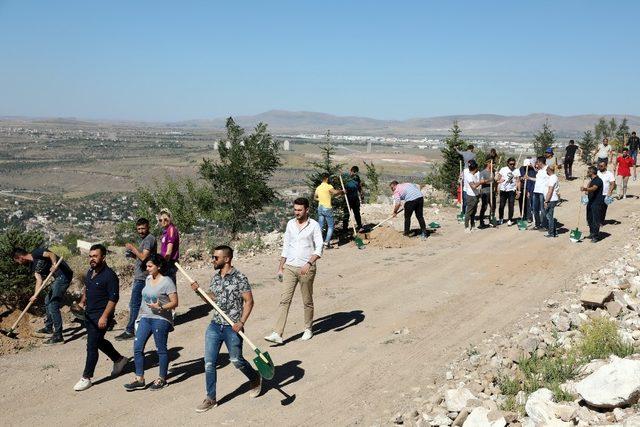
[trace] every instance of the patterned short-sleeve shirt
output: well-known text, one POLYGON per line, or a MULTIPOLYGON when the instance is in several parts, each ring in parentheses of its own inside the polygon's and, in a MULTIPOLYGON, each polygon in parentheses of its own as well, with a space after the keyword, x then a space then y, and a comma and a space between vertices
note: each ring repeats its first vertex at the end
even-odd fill
MULTIPOLYGON (((222 278, 219 271, 215 273, 210 285, 210 290, 214 295, 216 304, 222 309, 233 322, 238 322, 241 318, 243 307, 243 301, 242 294, 246 292, 250 292, 251 288, 247 277, 236 269, 234 268, 222 278)), ((212 321, 224 325, 228 324, 214 309, 212 321)))

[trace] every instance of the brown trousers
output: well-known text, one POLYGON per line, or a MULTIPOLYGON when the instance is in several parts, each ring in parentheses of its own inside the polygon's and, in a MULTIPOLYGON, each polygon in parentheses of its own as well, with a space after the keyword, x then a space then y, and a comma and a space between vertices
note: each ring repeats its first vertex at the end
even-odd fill
POLYGON ((283 335, 287 319, 290 306, 296 287, 299 282, 304 308, 304 314, 305 328, 311 329, 312 325, 314 312, 313 293, 313 284, 316 273, 316 267, 315 265, 310 268, 306 275, 300 275, 301 268, 285 265, 283 279, 283 289, 279 306, 280 312, 275 331, 281 336, 283 335))

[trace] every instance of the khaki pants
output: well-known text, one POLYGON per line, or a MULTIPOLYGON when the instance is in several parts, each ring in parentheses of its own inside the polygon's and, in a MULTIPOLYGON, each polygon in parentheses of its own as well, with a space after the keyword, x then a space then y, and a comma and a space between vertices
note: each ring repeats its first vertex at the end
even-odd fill
POLYGON ((299 282, 304 308, 304 314, 305 328, 311 329, 314 311, 313 296, 313 284, 316 272, 316 266, 312 266, 309 270, 306 275, 300 275, 301 268, 285 265, 283 279, 283 289, 280 304, 280 312, 275 331, 281 336, 283 335, 287 319, 290 306, 295 289, 299 282))

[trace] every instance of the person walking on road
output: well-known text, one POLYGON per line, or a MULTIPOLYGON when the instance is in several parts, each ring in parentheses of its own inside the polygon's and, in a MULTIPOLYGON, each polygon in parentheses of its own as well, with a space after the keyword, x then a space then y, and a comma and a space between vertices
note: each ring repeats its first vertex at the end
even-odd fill
POLYGON ((620 199, 625 199, 627 194, 628 181, 631 174, 631 169, 633 165, 633 170, 634 182, 636 179, 636 174, 635 161, 629 154, 629 150, 626 148, 624 148, 621 156, 616 159, 615 168, 617 171, 617 175, 621 177, 622 185, 622 194, 620 195, 620 199))
POLYGON ((155 237, 149 232, 149 221, 145 218, 140 218, 136 223, 136 230, 141 240, 137 248, 132 242, 125 245, 130 257, 135 258, 134 277, 129 306, 129 317, 127 325, 123 333, 114 338, 118 341, 131 339, 135 337, 135 321, 137 320, 142 300, 142 291, 145 286, 146 279, 148 274, 147 261, 150 256, 157 253, 157 243, 155 237))
POLYGON ((598 169, 597 176, 602 180, 603 184, 601 198, 601 209, 600 226, 605 225, 607 210, 608 209, 607 198, 611 198, 612 194, 616 187, 615 175, 610 171, 608 169, 608 163, 605 161, 598 161, 598 169))
POLYGON ((167 262, 158 254, 152 254, 146 263, 148 273, 142 293, 144 304, 140 307, 137 328, 135 332, 134 351, 135 372, 136 376, 132 382, 124 385, 127 392, 146 388, 144 373, 144 350, 147 340, 153 335, 159 362, 159 377, 149 386, 150 390, 159 390, 166 387, 169 359, 167 348, 168 335, 173 329, 173 316, 172 312, 178 305, 178 297, 175 283, 169 278, 162 274, 167 262))
POLYGON ((92 386, 92 379, 98 360, 100 351, 106 354, 113 362, 112 377, 120 375, 130 359, 121 355, 105 337, 108 324, 113 321, 115 308, 119 298, 119 280, 117 275, 106 263, 107 248, 100 244, 96 244, 90 247, 89 256, 90 268, 85 277, 83 292, 79 307, 84 309, 85 325, 87 333, 87 345, 85 367, 81 378, 74 386, 74 391, 84 391, 92 386))
POLYGON ((53 335, 43 344, 63 344, 63 323, 60 309, 64 295, 73 277, 73 272, 64 259, 56 269, 53 268, 58 261, 58 256, 47 248, 42 247, 36 249, 30 253, 21 248, 14 248, 12 255, 14 262, 23 265, 29 266, 31 272, 34 276, 36 280, 34 294, 30 299, 31 302, 35 302, 37 293, 43 285, 43 280, 52 272, 54 279, 46 293, 44 302, 46 311, 44 327, 35 332, 38 334, 49 334, 53 335))
POLYGON ((586 192, 588 196, 588 203, 586 207, 586 212, 587 222, 589 226, 590 234, 586 238, 591 240, 594 244, 600 240, 600 220, 603 201, 602 196, 603 182, 597 173, 597 168, 591 165, 588 169, 588 175, 591 180, 587 186, 583 186, 579 189, 586 192))
POLYGON ((636 167, 638 150, 640 149, 640 136, 639 138, 634 130, 628 140, 629 151, 630 157, 632 157, 634 162, 633 166, 634 170, 634 182, 636 179, 636 167))
POLYGON ((499 225, 503 224, 505 206, 508 202, 508 220, 507 225, 510 226, 514 224, 513 218, 514 212, 515 200, 520 197, 520 173, 519 169, 516 169, 516 159, 512 157, 507 160, 507 165, 499 170, 496 179, 499 184, 500 197, 499 214, 499 225))
POLYGON ((545 195, 548 189, 547 184, 548 175, 546 169, 546 158, 542 156, 537 158, 536 164, 535 166, 537 171, 536 176, 533 180, 535 180, 532 202, 532 207, 535 225, 531 230, 542 230, 546 229, 548 225, 546 221, 546 213, 544 206, 545 195))
POLYGON ((281 344, 293 295, 299 283, 304 309, 304 318, 305 328, 302 335, 301 340, 309 340, 313 337, 312 326, 314 314, 313 285, 317 270, 316 264, 322 255, 322 236, 319 223, 309 217, 309 201, 305 198, 298 198, 293 202, 294 218, 287 223, 283 241, 283 248, 277 274, 279 278, 283 283, 283 290, 279 306, 280 313, 275 327, 272 333, 263 339, 271 342, 281 344))
POLYGON ((465 216, 465 233, 471 233, 475 225, 475 218, 481 186, 483 182, 480 179, 478 171, 478 166, 475 160, 471 160, 469 163, 469 167, 464 172, 464 191, 466 196, 467 202, 465 216))
MULTIPOLYGON (((356 227, 359 232, 363 232, 363 229, 360 210, 360 206, 363 201, 363 194, 361 180, 358 174, 359 170, 358 166, 352 166, 349 172, 349 178, 345 183, 346 196, 353 214, 356 227)), ((343 230, 349 230, 349 219, 351 213, 347 210, 345 210, 345 214, 343 218, 343 230)))
POLYGON ((332 205, 332 197, 338 195, 342 194, 342 190, 337 190, 328 182, 329 178, 329 173, 323 173, 321 177, 323 182, 315 189, 314 198, 318 203, 318 222, 321 230, 323 230, 326 222, 327 230, 324 242, 324 247, 331 250, 331 238, 334 230, 335 224, 332 205))
POLYGON ((574 162, 576 151, 581 157, 582 151, 572 138, 565 150, 565 154, 563 164, 565 175, 566 180, 570 180, 573 178, 572 171, 572 167, 574 162))
POLYGON ((160 211, 159 220, 163 229, 161 239, 160 254, 167 262, 166 275, 172 279, 175 284, 177 284, 177 269, 174 264, 179 261, 180 253, 180 238, 178 228, 172 223, 172 212, 168 209, 165 208, 160 211))
MULTIPOLYGON (((207 294, 234 323, 230 324, 215 310, 211 321, 205 333, 205 368, 206 396, 202 403, 196 407, 196 412, 204 412, 217 406, 217 374, 216 365, 222 343, 226 345, 231 363, 246 376, 249 381, 250 394, 252 398, 258 397, 261 391, 262 381, 260 376, 242 355, 243 338, 237 333, 243 331, 254 306, 254 301, 250 284, 247 277, 232 265, 233 255, 233 249, 225 244, 214 248, 212 255, 214 268, 216 272, 213 277, 207 294)), ((195 292, 199 287, 198 282, 194 282, 190 285, 195 292)))
POLYGON ((409 237, 411 222, 411 218, 414 213, 420 227, 421 232, 420 236, 422 240, 426 239, 426 226, 423 213, 424 205, 424 197, 418 186, 412 183, 399 183, 395 180, 390 183, 391 192, 393 192, 394 208, 392 214, 395 218, 404 201, 404 235, 409 237))
POLYGON ((597 159, 597 163, 604 162, 607 164, 609 163, 612 151, 612 148, 609 142, 607 137, 605 137, 600 145, 599 144, 594 154, 595 158, 597 159))
POLYGON ((544 208, 546 215, 546 221, 548 225, 548 231, 545 237, 557 238, 556 224, 554 216, 554 211, 559 199, 559 182, 558 177, 555 173, 556 166, 551 165, 546 168, 548 177, 546 181, 547 191, 545 195, 544 208))

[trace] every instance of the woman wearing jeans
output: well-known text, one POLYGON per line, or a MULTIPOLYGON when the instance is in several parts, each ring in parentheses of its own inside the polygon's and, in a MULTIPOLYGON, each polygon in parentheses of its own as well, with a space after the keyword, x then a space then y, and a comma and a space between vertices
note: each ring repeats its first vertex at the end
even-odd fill
POLYGON ((168 368, 167 340, 169 332, 173 330, 173 319, 172 310, 178 306, 178 298, 175 283, 168 277, 161 274, 165 265, 164 259, 159 254, 153 254, 147 262, 147 270, 149 274, 146 279, 146 284, 142 291, 143 304, 141 305, 134 345, 134 357, 136 378, 130 383, 124 385, 125 389, 131 391, 145 388, 144 367, 144 348, 149 337, 153 334, 159 360, 159 376, 150 387, 151 390, 157 390, 167 386, 166 379, 168 368))

